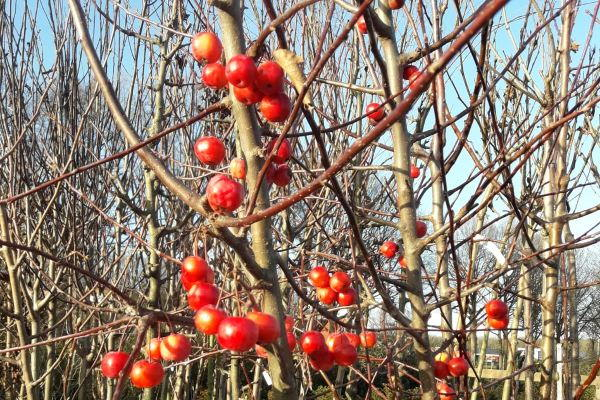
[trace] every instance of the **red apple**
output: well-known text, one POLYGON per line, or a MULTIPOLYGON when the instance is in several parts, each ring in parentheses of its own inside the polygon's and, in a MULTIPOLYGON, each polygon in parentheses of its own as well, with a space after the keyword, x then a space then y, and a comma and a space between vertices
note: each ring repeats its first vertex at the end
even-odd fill
POLYGON ((394 257, 399 248, 397 244, 395 242, 391 241, 385 241, 380 247, 380 253, 385 257, 389 259, 394 257))
POLYGON ((439 379, 446 379, 446 378, 449 374, 448 366, 447 363, 440 361, 435 361, 433 367, 435 377, 439 379))
POLYGON ((449 372, 452 376, 457 377, 466 375, 468 373, 469 365, 466 359, 462 357, 456 357, 449 360, 447 364, 449 372))
POLYGON ((417 220, 415 224, 416 237, 420 238, 424 237, 427 233, 427 226, 425 222, 418 220, 417 220))
POLYGON ((360 33, 365 34, 369 33, 368 32, 367 25, 364 16, 361 15, 358 20, 357 23, 357 27, 360 33))
POLYGON ((440 398, 440 400, 454 400, 456 399, 456 395, 454 390, 447 383, 443 382, 438 382, 436 385, 437 390, 440 398))
POLYGON ((344 366, 349 366, 355 363, 357 359, 357 351, 355 347, 350 344, 345 344, 336 349, 333 353, 335 362, 339 365, 344 366))
POLYGON ((309 360, 310 364, 313 369, 322 371, 326 371, 330 370, 333 366, 335 361, 333 353, 328 350, 324 348, 309 355, 309 360))
POLYGON ((318 300, 324 304, 329 305, 333 304, 337 299, 338 295, 335 291, 328 287, 324 287, 322 288, 316 288, 316 291, 318 300))
MULTIPOLYGON (((286 162, 290 159, 292 154, 292 150, 291 145, 288 140, 284 138, 281 143, 274 155, 272 161, 278 164, 282 164, 286 162)), ((267 145, 266 151, 269 155, 273 150, 278 139, 271 139, 267 145)))
POLYGON ((160 345, 160 350, 161 356, 163 360, 172 361, 182 361, 190 355, 191 351, 191 345, 189 339, 185 336, 181 334, 171 334, 163 338, 160 345))
POLYGON ((261 101, 264 96, 262 92, 260 92, 254 85, 250 85, 245 87, 241 88, 234 86, 233 91, 234 95, 238 101, 248 106, 255 104, 261 101))
POLYGON ((295 337, 290 331, 286 332, 286 336, 290 352, 293 352, 297 344, 296 338, 295 337))
POLYGON ((270 122, 284 122, 290 114, 292 107, 289 97, 283 93, 276 93, 278 94, 264 96, 259 106, 259 110, 265 119, 270 122))
POLYGON ((163 359, 160 353, 160 344, 162 340, 162 338, 152 338, 148 344, 143 350, 147 353, 147 357, 151 360, 155 361, 159 361, 163 359))
POLYGON ((259 335, 258 338, 258 342, 263 343, 271 343, 275 341, 279 338, 281 334, 279 322, 275 317, 267 313, 260 312, 256 311, 253 311, 248 313, 246 317, 255 323, 258 328, 259 335))
POLYGON ((493 329, 501 330, 505 330, 508 326, 509 321, 507 317, 501 318, 499 319, 488 317, 488 322, 489 326, 493 329))
POLYGON ((398 263, 400 264, 401 268, 405 268, 404 269, 408 268, 408 264, 406 259, 402 254, 398 259, 398 263))
POLYGON ((420 169, 416 166, 413 164, 411 164, 410 169, 410 177, 413 179, 415 179, 419 177, 420 175, 420 169))
POLYGON ((119 374, 123 369, 129 357, 129 354, 124 352, 118 351, 112 351, 114 352, 109 352, 104 355, 101 362, 101 371, 104 376, 108 378, 117 378, 119 374))
POLYGON ((233 178, 238 179, 245 180, 246 176, 246 163, 244 159, 242 158, 234 158, 230 163, 230 172, 233 178))
POLYGON ((259 66, 257 70, 256 85, 263 94, 271 95, 283 92, 283 87, 284 71, 275 61, 266 61, 259 66))
POLYGON ((325 340, 321 332, 315 331, 307 331, 301 336, 300 341, 300 345, 302 349, 306 354, 310 354, 326 349, 325 340))
POLYGON ((393 10, 400 9, 404 4, 404 0, 388 0, 388 4, 389 8, 393 10))
POLYGON ((221 58, 222 50, 222 44, 216 35, 211 32, 203 32, 195 35, 192 39, 190 47, 190 51, 193 57, 199 62, 204 60, 209 63, 215 63, 221 58))
POLYGON ((242 54, 238 54, 230 58, 226 65, 225 73, 228 81, 232 85, 239 88, 247 87, 253 85, 256 79, 257 73, 257 69, 253 59, 252 58, 242 54))
POLYGON ((138 388, 150 388, 156 386, 161 382, 164 375, 164 371, 160 362, 143 360, 139 360, 133 364, 132 368, 129 375, 132 385, 138 388))
POLYGON ((257 342, 259 335, 259 330, 256 324, 251 319, 240 317, 228 317, 221 322, 217 335, 217 340, 220 346, 228 350, 241 352, 250 350, 257 342))
POLYGON ((218 63, 207 64, 203 69, 202 74, 202 80, 206 86, 215 89, 219 89, 223 88, 227 86, 227 80, 225 74, 225 68, 222 64, 218 63))
POLYGON ((218 331, 219 324, 226 318, 227 318, 227 314, 223 310, 212 305, 205 305, 196 312, 194 319, 194 323, 197 330, 205 334, 210 335, 215 335, 218 331))
POLYGON ((328 349, 330 351, 335 353, 341 346, 347 345, 351 344, 347 337, 344 333, 333 333, 328 336, 325 342, 328 349))
POLYGON ((349 276, 344 272, 338 271, 331 276, 329 284, 331 288, 335 291, 339 293, 344 292, 349 288, 351 284, 351 280, 349 276))
POLYGON ((222 174, 218 174, 211 178, 206 188, 206 195, 210 206, 215 212, 219 213, 234 212, 243 202, 245 194, 244 187, 238 182, 222 174))
POLYGON ((414 76, 415 76, 419 74, 419 68, 413 65, 408 65, 404 67, 403 72, 403 79, 405 80, 409 80, 414 76))
POLYGON ((207 282, 210 274, 211 270, 204 258, 197 256, 187 256, 182 262, 181 269, 182 273, 186 274, 188 278, 194 281, 207 282))
POLYGON ((183 287, 186 292, 190 290, 193 285, 193 284, 197 282, 194 278, 190 277, 188 273, 182 272, 180 276, 180 279, 183 287))
POLYGON ((294 326, 294 320, 291 316, 287 315, 284 322, 286 331, 292 331, 294 326))
POLYGON ((356 303, 356 293, 354 289, 352 288, 348 288, 347 290, 342 292, 338 293, 337 300, 339 305, 342 306, 350 306, 356 303))
POLYGON ((351 332, 346 332, 344 334, 350 343, 350 344, 356 348, 360 346, 361 344, 361 340, 358 334, 351 332))
POLYGON ((290 167, 286 164, 281 164, 277 166, 277 167, 273 176, 273 183, 280 187, 285 187, 291 182, 292 178, 292 173, 290 167))
POLYGON ((219 297, 219 290, 214 285, 207 283, 202 282, 194 283, 187 295, 188 304, 192 309, 197 311, 206 305, 213 305, 217 304, 219 297))
POLYGON ((493 299, 486 304, 485 309, 488 317, 495 319, 501 319, 505 318, 508 314, 508 308, 506 304, 502 301, 497 299, 493 299))
POLYGON ((329 287, 330 277, 329 273, 325 267, 321 266, 315 266, 310 272, 308 276, 310 281, 313 286, 320 288, 329 287))
POLYGON ((382 106, 378 103, 371 103, 367 105, 366 110, 367 117, 372 121, 376 121, 375 122, 379 121, 385 117, 385 111, 384 107, 379 107, 382 106))
POLYGON ((209 165, 218 165, 224 160, 226 152, 225 146, 221 140, 213 136, 205 136, 197 139, 194 145, 194 152, 197 158, 203 163, 209 165))
POLYGON ((371 331, 367 331, 360 333, 360 335, 361 345, 366 348, 370 348, 374 347, 377 342, 377 336, 375 332, 371 331))

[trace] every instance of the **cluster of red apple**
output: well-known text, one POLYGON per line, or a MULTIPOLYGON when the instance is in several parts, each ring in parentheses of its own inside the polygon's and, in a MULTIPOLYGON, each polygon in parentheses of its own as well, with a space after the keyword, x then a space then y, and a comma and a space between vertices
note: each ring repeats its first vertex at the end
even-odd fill
POLYGON ((330 276, 329 271, 322 266, 316 266, 310 271, 308 276, 311 284, 315 287, 318 300, 327 305, 331 305, 337 301, 340 306, 350 306, 356 303, 356 293, 354 289, 350 287, 352 282, 349 276, 345 272, 339 271, 330 276))
POLYGON ((222 45, 218 37, 213 32, 203 32, 194 36, 191 43, 190 52, 195 59, 200 62, 204 61, 208 63, 204 68, 202 74, 203 81, 209 88, 220 89, 226 87, 228 83, 232 85, 234 95, 238 101, 249 106, 258 103, 260 112, 268 122, 284 122, 290 114, 291 108, 291 102, 289 98, 283 91, 284 71, 275 61, 266 61, 257 68, 253 59, 243 54, 238 54, 231 57, 225 66, 219 62, 222 55, 222 45))
MULTIPOLYGON (((379 247, 380 254, 386 258, 390 259, 396 256, 396 255, 400 249, 399 245, 392 241, 386 241, 379 247)), ((427 233, 427 226, 425 222, 418 220, 415 223, 415 232, 417 237, 420 238, 424 237, 427 233)), ((403 268, 407 268, 408 266, 403 254, 400 254, 398 261, 403 268)))
POLYGON ((487 316, 487 320, 490 327, 494 329, 503 330, 507 328, 509 320, 508 317, 508 307, 502 300, 495 299, 488 302, 485 307, 486 312, 487 316))
POLYGON ((334 364, 342 366, 350 366, 357 360, 358 356, 357 350, 360 345, 366 348, 371 348, 375 346, 377 339, 375 332, 369 331, 362 332, 360 335, 350 332, 324 333, 317 331, 308 331, 303 334, 300 340, 300 345, 304 353, 308 355, 310 365, 316 370, 326 371, 332 368, 334 364))

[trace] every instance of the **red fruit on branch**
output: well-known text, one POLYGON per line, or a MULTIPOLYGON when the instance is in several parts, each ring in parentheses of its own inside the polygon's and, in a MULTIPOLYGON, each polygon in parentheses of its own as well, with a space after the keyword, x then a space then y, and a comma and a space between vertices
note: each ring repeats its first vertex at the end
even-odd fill
POLYGON ((435 361, 433 367, 435 377, 439 379, 446 379, 446 378, 449 374, 448 366, 447 363, 440 361, 435 361))
POLYGON ((331 288, 335 291, 339 293, 347 291, 350 287, 351 281, 350 277, 345 272, 339 271, 333 274, 330 279, 329 284, 331 288))
POLYGON ((259 66, 257 70, 256 85, 263 94, 271 95, 283 92, 283 87, 284 71, 275 61, 266 61, 259 66))
POLYGON ((288 315, 289 316, 285 316, 285 320, 284 322, 286 331, 292 331, 295 323, 293 318, 292 317, 288 315))
POLYGON ((406 259, 402 254, 398 259, 398 263, 400 264, 401 268, 408 268, 408 264, 406 259))
POLYGON ((160 350, 161 356, 163 360, 172 361, 183 361, 190 355, 191 351, 191 345, 189 339, 185 336, 181 334, 171 334, 163 338, 160 344, 160 350))
POLYGON ((339 305, 342 306, 347 307, 345 306, 350 306, 356 303, 356 293, 354 289, 349 287, 346 291, 338 293, 337 300, 339 305))
POLYGON ((325 343, 325 339, 321 333, 317 331, 307 331, 301 336, 300 341, 300 345, 302 349, 305 353, 309 355, 322 350, 326 350, 327 348, 325 343))
POLYGON ((219 297, 219 290, 214 285, 207 283, 202 282, 198 282, 194 284, 190 290, 187 295, 188 304, 193 310, 198 311, 203 307, 207 305, 213 305, 217 304, 219 297))
POLYGON ((205 305, 196 312, 194 319, 194 323, 197 330, 205 334, 209 335, 213 335, 217 334, 220 323, 226 318, 227 318, 227 314, 223 310, 212 305, 205 305))
POLYGON ((344 334, 350 343, 350 344, 356 348, 360 346, 361 344, 361 340, 358 334, 350 332, 349 332, 344 333, 344 334))
POLYGON ((415 224, 415 229, 416 235, 419 239, 420 238, 424 237, 427 233, 427 226, 425 222, 418 220, 417 220, 415 224))
POLYGON ((329 273, 325 267, 321 266, 315 266, 310 272, 308 276, 310 281, 312 285, 318 288, 322 288, 329 287, 330 277, 329 273))
POLYGON ((247 351, 256 345, 259 335, 259 330, 256 324, 248 318, 240 317, 228 317, 222 321, 219 327, 217 335, 217 340, 220 346, 231 351, 238 351, 240 352, 247 351))
POLYGON ((408 65, 404 67, 403 72, 403 79, 405 80, 409 80, 414 76, 415 76, 419 74, 419 68, 413 65, 408 65))
POLYGON ((245 180, 247 171, 246 170, 246 163, 244 159, 242 158, 234 158, 230 163, 230 172, 233 178, 238 179, 245 180))
POLYGON ((218 37, 213 32, 203 32, 195 35, 192 39, 190 47, 190 51, 195 60, 199 62, 204 61, 211 63, 217 62, 221 58, 222 50, 222 45, 218 37))
POLYGON ((438 382, 436 385, 437 390, 440 398, 440 400, 454 400, 456 399, 456 395, 454 389, 444 382, 438 382))
POLYGON ((502 319, 508 316, 508 308, 506 304, 502 301, 497 299, 493 299, 486 304, 485 309, 486 313, 489 318, 498 319, 502 319))
POLYGON ((244 187, 238 182, 222 174, 218 174, 211 178, 206 189, 206 195, 210 206, 215 212, 219 213, 234 212, 243 202, 245 194, 244 187))
POLYGON ((101 362, 101 371, 104 376, 108 378, 117 378, 119 374, 123 369, 129 357, 129 354, 124 352, 118 351, 112 351, 114 352, 109 352, 104 355, 101 362))
MULTIPOLYGON (((291 145, 288 140, 284 138, 281 143, 279 147, 273 156, 272 161, 277 164, 282 164, 286 162, 290 159, 292 154, 292 150, 291 145)), ((278 139, 271 139, 267 145, 266 151, 269 155, 273 150, 278 139)))
POLYGON ((416 166, 413 164, 411 164, 410 169, 410 177, 413 179, 415 179, 419 177, 420 175, 420 169, 416 166))
POLYGON ((181 283, 183 287, 186 292, 190 290, 193 285, 193 284, 197 282, 194 278, 190 277, 188 273, 182 272, 180 276, 181 283))
POLYGON ((335 353, 339 347, 346 345, 349 345, 350 343, 347 337, 344 333, 334 333, 329 335, 325 341, 328 350, 335 353))
POLYGON ((212 271, 205 259, 201 257, 197 256, 188 256, 182 261, 181 270, 182 274, 186 274, 188 279, 192 280, 194 282, 207 282, 208 279, 212 271))
POLYGON ((286 164, 281 164, 277 166, 277 167, 273 175, 273 183, 278 186, 281 187, 287 186, 291 182, 292 178, 292 173, 290 167, 286 164))
POLYGON ((409 89, 412 90, 416 90, 417 88, 416 79, 420 76, 421 72, 419 71, 416 73, 412 74, 410 78, 409 79, 409 89))
POLYGON ((250 85, 243 88, 234 87, 233 90, 234 95, 238 101, 248 106, 255 104, 261 101, 264 96, 262 92, 260 92, 254 85, 250 85))
POLYGON ((255 82, 257 74, 257 69, 253 59, 243 54, 239 54, 234 56, 227 62, 225 71, 226 77, 230 84, 236 87, 241 88, 252 86, 255 82))
POLYGON ((270 122, 284 122, 290 114, 292 107, 289 97, 283 93, 278 93, 273 95, 265 95, 259 105, 259 110, 265 119, 270 122))
POLYGON ((394 257, 399 248, 398 246, 395 242, 391 241, 385 241, 380 247, 380 253, 385 257, 389 259, 394 257))
POLYGON ((334 365, 335 360, 333 353, 325 348, 313 353, 309 357, 309 362, 312 368, 319 371, 327 371, 331 369, 334 365))
POLYGON ((388 0, 388 5, 390 9, 395 10, 402 8, 404 4, 404 0, 388 0))
POLYGON ((163 359, 160 353, 160 344, 162 340, 162 338, 152 338, 146 347, 144 347, 144 351, 147 353, 147 357, 151 360, 155 361, 159 361, 163 359))
POLYGON ((153 361, 141 360, 134 363, 129 375, 132 386, 139 388, 150 388, 158 385, 162 380, 164 375, 164 371, 162 366, 159 362, 153 361))
POLYGON ((381 108, 379 103, 371 103, 367 105, 366 110, 367 117, 372 121, 376 122, 379 121, 385 117, 385 110, 382 106, 381 108))
POLYGON ((296 338, 292 333, 288 331, 286 334, 289 350, 292 352, 295 348, 297 344, 296 338))
POLYGON ((370 348, 374 347, 377 342, 377 336, 375 332, 371 331, 367 331, 360 333, 360 335, 361 345, 366 348, 370 348))
POLYGON ((337 299, 338 295, 338 294, 329 287, 324 287, 320 288, 321 287, 317 288, 316 287, 317 299, 324 304, 329 305, 333 304, 337 299))
POLYGON ((225 146, 221 140, 213 136, 205 136, 196 140, 194 147, 194 152, 199 161, 207 165, 218 165, 224 160, 226 152, 225 146))
POLYGON ((508 317, 501 318, 499 319, 488 317, 488 323, 489 325, 492 329, 503 330, 507 329, 509 322, 509 321, 508 317))
POLYGON ((450 359, 447 364, 449 372, 452 376, 457 377, 466 375, 468 373, 469 365, 466 359, 462 357, 455 357, 450 359))
POLYGON ((222 64, 218 63, 207 64, 203 69, 202 74, 202 80, 205 85, 213 89, 219 89, 223 88, 227 86, 227 80, 225 74, 225 68, 222 64))
POLYGON ((247 313, 246 317, 255 323, 258 328, 258 342, 263 343, 271 343, 275 341, 279 338, 281 334, 279 322, 275 317, 267 313, 255 311, 247 313))
POLYGON ((367 25, 364 16, 360 16, 357 22, 357 27, 360 33, 365 34, 369 33, 368 32, 367 25))
POLYGON ((336 349, 333 353, 334 357, 335 363, 342 366, 349 366, 355 363, 357 359, 357 351, 355 347, 350 344, 345 344, 336 349))

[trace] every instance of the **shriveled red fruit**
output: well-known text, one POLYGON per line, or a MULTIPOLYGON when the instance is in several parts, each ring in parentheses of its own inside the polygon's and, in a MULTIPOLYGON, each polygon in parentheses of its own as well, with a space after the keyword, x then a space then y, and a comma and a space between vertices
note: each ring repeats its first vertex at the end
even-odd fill
POLYGON ((289 97, 283 93, 278 93, 273 95, 265 95, 259 105, 259 110, 265 119, 270 122, 284 122, 290 114, 292 107, 289 97))
POLYGON ((220 346, 231 351, 238 351, 242 352, 251 349, 258 341, 259 330, 256 324, 250 319, 242 317, 228 317, 221 322, 217 335, 217 340, 220 346))
POLYGON ((326 371, 330 370, 333 366, 335 361, 333 353, 328 350, 324 348, 309 355, 309 360, 310 364, 313 369, 322 371, 326 371))
POLYGON ((164 374, 163 368, 160 362, 143 360, 139 360, 133 364, 132 368, 129 375, 132 386, 139 388, 150 388, 158 385, 162 381, 164 374))
POLYGON ((367 25, 364 16, 360 16, 357 22, 357 27, 360 33, 365 34, 369 33, 368 32, 367 25))
POLYGON ((413 179, 415 179, 419 177, 420 175, 420 169, 416 166, 413 164, 411 164, 410 169, 410 177, 413 179))
POLYGON ((283 88, 284 71, 275 61, 266 61, 259 66, 257 70, 256 85, 260 91, 267 95, 273 95, 282 92, 283 88))
POLYGON ((361 340, 358 334, 351 332, 346 332, 344 334, 352 346, 356 347, 355 348, 360 346, 361 344, 361 340))
POLYGON ((488 322, 489 326, 493 329, 501 330, 505 330, 508 327, 509 321, 508 317, 497 319, 489 317, 488 318, 488 322))
POLYGON ((425 222, 418 220, 417 220, 415 224, 416 237, 420 238, 424 237, 427 233, 427 226, 425 222))
POLYGON ((497 299, 493 299, 486 304, 485 309, 488 317, 495 319, 501 319, 505 318, 508 314, 508 308, 506 304, 502 301, 497 299))
POLYGON ((256 311, 251 312, 247 313, 246 317, 255 323, 258 328, 259 333, 258 342, 263 343, 271 343, 275 341, 279 338, 281 333, 280 328, 279 322, 275 317, 270 314, 256 311))
POLYGON ((295 321, 294 320, 291 316, 287 315, 285 316, 285 320, 284 322, 286 331, 292 331, 294 326, 295 321))
POLYGON ((208 279, 211 270, 208 264, 204 258, 197 256, 187 256, 182 262, 181 269, 182 273, 187 274, 187 277, 195 282, 199 281, 202 282, 206 282, 208 279))
POLYGON ((129 357, 129 354, 124 352, 118 351, 112 351, 114 352, 109 352, 104 355, 101 362, 101 371, 104 376, 108 378, 117 378, 119 374, 123 369, 129 357))
POLYGON ((193 284, 187 296, 188 304, 193 310, 197 311, 206 305, 213 305, 217 304, 219 296, 219 290, 214 285, 207 283, 202 282, 198 282, 193 284))
POLYGON ((225 74, 225 68, 222 64, 218 63, 207 64, 203 69, 202 74, 202 80, 206 86, 215 89, 219 89, 223 88, 227 86, 227 80, 225 74))
POLYGON ((212 305, 205 305, 196 312, 194 319, 194 323, 197 330, 205 334, 209 335, 213 335, 218 332, 218 328, 220 324, 227 316, 226 312, 221 309, 216 307, 212 305))
POLYGON ((413 65, 408 65, 404 67, 403 72, 403 79, 405 80, 409 80, 414 76, 419 74, 419 68, 413 65))
POLYGON ((404 4, 404 0, 388 0, 388 5, 390 9, 394 10, 402 8, 404 4))
POLYGON ((329 305, 333 304, 337 299, 338 295, 335 291, 328 287, 324 287, 322 288, 316 288, 317 298, 318 300, 324 304, 329 305))
POLYGON ((439 361, 435 361, 433 367, 435 377, 439 379, 446 379, 446 378, 449 374, 448 366, 445 362, 439 361))
POLYGON ((253 85, 256 79, 257 73, 257 69, 253 59, 252 58, 242 54, 238 54, 230 58, 226 65, 225 73, 229 83, 236 87, 241 88, 247 87, 253 85))
POLYGON ((385 117, 385 110, 383 107, 379 108, 380 107, 380 103, 371 103, 367 105, 366 110, 367 117, 371 120, 376 122, 379 121, 385 117))
POLYGON ((281 187, 287 186, 291 182, 292 178, 292 173, 290 168, 286 163, 278 165, 274 174, 273 175, 273 183, 278 186, 281 187))
POLYGON ((408 264, 406 259, 402 254, 398 259, 398 263, 400 264, 401 268, 408 268, 408 264))
POLYGON ((160 351, 160 346, 162 339, 163 338, 152 338, 149 343, 145 348, 145 352, 147 353, 147 357, 151 360, 155 361, 159 361, 163 359, 162 358, 160 351))
POLYGON ((324 338, 321 332, 315 331, 307 331, 301 336, 300 341, 300 345, 303 351, 307 354, 311 354, 322 350, 327 349, 324 338))
POLYGON ((316 266, 310 271, 308 275, 309 279, 313 286, 320 288, 329 287, 330 277, 329 273, 325 267, 321 266, 316 266))
POLYGON ((436 385, 437 390, 440 398, 440 400, 454 400, 456 399, 456 395, 454 389, 444 382, 438 382, 436 385))
POLYGON ((161 342, 160 347, 161 356, 163 360, 172 361, 181 361, 185 359, 190 355, 191 351, 191 345, 189 339, 185 335, 179 334, 171 334, 163 338, 161 342))
POLYGON ((466 375, 468 373, 469 365, 466 359, 462 357, 455 357, 450 359, 447 364, 449 372, 452 376, 457 377, 466 375))
POLYGON ((233 178, 238 179, 245 180, 247 171, 246 168, 246 163, 244 159, 242 158, 234 158, 230 163, 230 172, 233 178))
POLYGON ((385 241, 380 247, 380 253, 385 257, 389 259, 394 257, 399 248, 397 244, 395 242, 391 241, 385 241))
POLYGON ((348 288, 347 290, 342 292, 338 293, 337 300, 339 305, 342 306, 350 306, 356 303, 356 293, 354 289, 352 288, 348 288))
POLYGON ((193 57, 199 62, 204 61, 211 63, 217 62, 221 58, 222 50, 222 45, 218 37, 213 32, 202 32, 195 35, 192 39, 190 47, 190 51, 193 57))
POLYGON ((351 283, 350 277, 345 272, 339 271, 333 274, 330 279, 329 284, 331 288, 335 291, 339 293, 344 292, 350 287, 351 283))
POLYGON ((205 136, 196 140, 194 147, 194 152, 197 158, 203 163, 207 165, 218 165, 224 160, 226 152, 225 146, 219 138, 212 136, 205 136))
POLYGON ((297 344, 297 342, 296 338, 290 331, 286 332, 286 336, 288 344, 289 350, 293 352, 297 344))
POLYGON ((328 349, 330 351, 335 353, 339 347, 346 345, 349 345, 350 343, 347 337, 344 333, 333 333, 328 336, 325 342, 328 349))
POLYGON ((241 88, 234 86, 233 91, 234 95, 238 101, 248 106, 255 104, 261 101, 264 96, 262 92, 257 89, 254 85, 250 85, 245 87, 241 88))
POLYGON ((377 341, 377 336, 375 332, 371 331, 367 331, 360 333, 360 335, 361 345, 366 348, 370 348, 374 347, 377 341))
POLYGON ((210 179, 206 189, 206 195, 210 206, 216 213, 234 212, 243 202, 245 193, 244 187, 238 182, 222 174, 218 174, 210 179))
MULTIPOLYGON (((283 164, 291 158, 292 150, 290 142, 284 138, 281 143, 274 155, 272 161, 277 164, 283 164)), ((268 142, 266 151, 269 155, 273 150, 278 139, 272 139, 268 142)))
POLYGON ((357 351, 355 347, 350 344, 345 344, 336 349, 333 353, 335 362, 339 365, 344 366, 349 366, 355 363, 357 359, 357 351))

